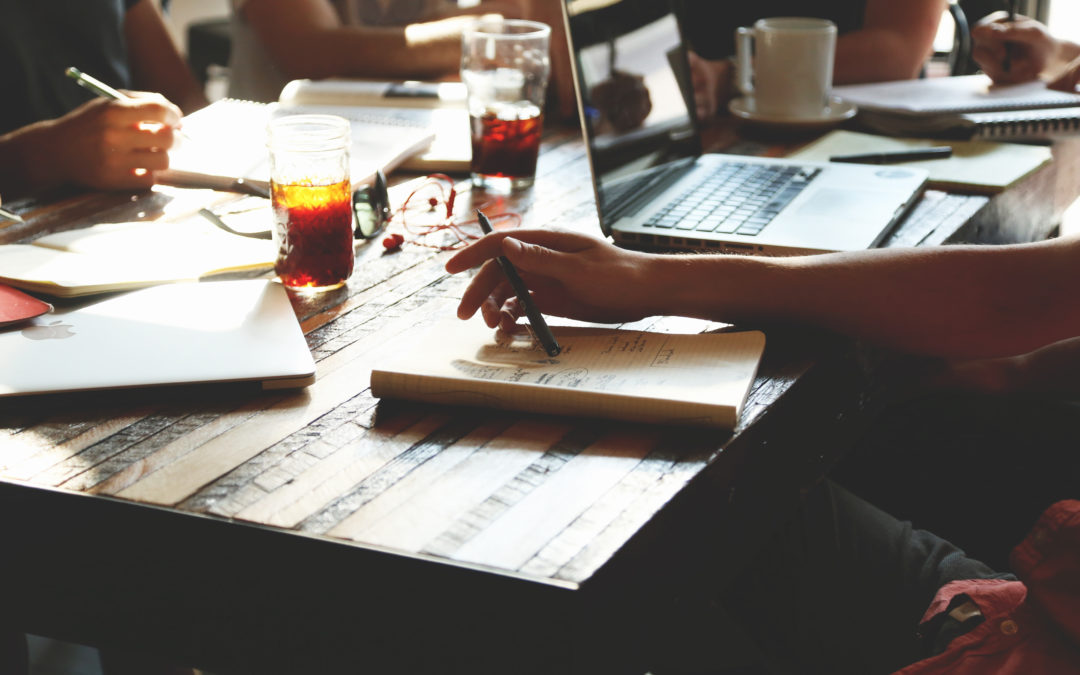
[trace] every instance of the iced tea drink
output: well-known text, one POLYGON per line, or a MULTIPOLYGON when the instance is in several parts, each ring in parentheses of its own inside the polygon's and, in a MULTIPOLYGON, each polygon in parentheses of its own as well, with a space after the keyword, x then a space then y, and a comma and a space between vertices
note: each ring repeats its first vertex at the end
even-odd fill
POLYGON ((531 185, 534 181, 543 123, 543 108, 550 69, 549 58, 550 28, 543 23, 519 20, 482 20, 463 32, 461 77, 467 88, 467 100, 471 122, 472 154, 471 171, 473 185, 490 191, 505 192, 531 185))
POLYGON ((535 174, 543 123, 543 115, 539 107, 530 104, 523 106, 506 106, 487 110, 480 116, 471 116, 472 148, 471 172, 486 178, 504 178, 512 180, 531 179, 535 174))
POLYGON ((271 194, 274 218, 273 240, 277 250, 275 269, 283 284, 291 288, 316 291, 340 287, 352 274, 354 259, 350 175, 349 169, 350 125, 344 118, 328 115, 286 115, 272 120, 268 128, 268 144, 271 162, 271 194))
POLYGON ((271 184, 274 219, 274 239, 277 250, 275 271, 285 286, 308 289, 327 289, 342 285, 352 273, 354 261, 351 198, 351 186, 348 180, 331 185, 271 184))

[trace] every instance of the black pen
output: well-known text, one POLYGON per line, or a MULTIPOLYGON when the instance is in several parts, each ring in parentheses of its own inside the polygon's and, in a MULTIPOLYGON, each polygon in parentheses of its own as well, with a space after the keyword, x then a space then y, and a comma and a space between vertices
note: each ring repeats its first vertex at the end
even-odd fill
MULTIPOLYGON (((1002 70, 1006 73, 1010 72, 1011 67, 1012 47, 1011 43, 1006 42, 1004 46, 1004 55, 1002 65, 1002 70)), ((1013 24, 1016 20, 1019 0, 1010 0, 1008 19, 1009 24, 1013 24)))
MULTIPOLYGON (((509 260, 504 256, 497 256, 496 261, 509 281, 519 301, 522 305, 534 333, 541 343, 548 355, 554 357, 561 353, 561 348, 546 322, 533 301, 527 288, 517 271, 509 260)), ((485 234, 490 234, 493 230, 487 217, 478 208, 476 212, 480 226, 485 234)))
POLYGON ((886 152, 845 155, 835 155, 830 157, 830 162, 875 164, 885 164, 924 160, 949 158, 952 154, 952 148, 948 146, 937 146, 933 147, 917 148, 886 152))

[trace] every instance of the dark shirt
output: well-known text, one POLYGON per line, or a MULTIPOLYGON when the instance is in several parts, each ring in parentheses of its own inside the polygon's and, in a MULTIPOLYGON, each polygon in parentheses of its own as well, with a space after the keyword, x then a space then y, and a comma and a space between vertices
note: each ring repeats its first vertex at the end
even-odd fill
POLYGON ((0 108, 0 134, 34 122, 61 116, 95 96, 64 75, 66 67, 74 66, 116 88, 131 88, 131 79, 123 30, 125 13, 140 0, 0 0, 0 80, 4 87, 4 101, 0 108))
POLYGON ((734 32, 739 26, 751 27, 755 21, 762 18, 787 16, 825 18, 835 22, 839 35, 862 27, 867 0, 752 0, 745 2, 732 2, 728 0, 679 0, 679 13, 686 40, 693 50, 703 57, 713 59, 725 58, 734 54, 734 32))

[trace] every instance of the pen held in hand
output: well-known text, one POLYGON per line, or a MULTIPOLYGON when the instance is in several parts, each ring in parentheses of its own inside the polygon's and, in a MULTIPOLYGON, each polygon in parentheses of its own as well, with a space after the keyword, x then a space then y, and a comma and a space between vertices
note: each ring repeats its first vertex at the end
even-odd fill
POLYGON ((933 147, 915 148, 889 152, 842 155, 835 155, 830 157, 830 162, 874 164, 888 164, 923 160, 942 159, 951 157, 953 152, 951 146, 937 146, 933 147))
MULTIPOLYGON (((496 261, 509 281, 514 290, 515 294, 525 311, 526 315, 534 333, 549 356, 557 356, 562 350, 546 322, 533 301, 527 288, 516 269, 505 256, 497 256, 496 261)), ((477 215, 481 228, 485 234, 490 234, 492 230, 489 220, 481 211, 477 210, 477 215)))
MULTIPOLYGON (((1011 64, 1013 47, 1011 43, 1006 42, 1004 46, 1004 54, 1002 64, 1002 69, 1004 73, 1009 73, 1011 69, 1011 64)), ((1008 16, 1008 23, 1013 24, 1016 20, 1018 8, 1019 0, 1010 0, 1008 16)))
MULTIPOLYGON (((99 96, 120 101, 129 101, 133 98, 125 94, 92 76, 85 73, 74 67, 69 67, 65 70, 65 74, 79 85, 99 96)), ((178 134, 187 140, 192 140, 181 130, 177 130, 178 134)))

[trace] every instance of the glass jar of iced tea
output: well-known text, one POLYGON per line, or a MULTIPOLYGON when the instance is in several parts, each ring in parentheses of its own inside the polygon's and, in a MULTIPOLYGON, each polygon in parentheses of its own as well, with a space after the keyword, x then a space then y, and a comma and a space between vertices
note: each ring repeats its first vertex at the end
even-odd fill
POLYGON ((286 115, 272 120, 267 128, 271 170, 271 193, 274 221, 273 238, 277 251, 275 270, 284 285, 296 289, 318 291, 341 287, 352 273, 354 260, 350 174, 349 170, 350 124, 346 119, 331 115, 286 115))
POLYGON ((484 20, 463 31, 461 77, 466 86, 471 125, 472 149, 471 174, 474 185, 491 191, 504 192, 531 185, 534 181, 543 123, 543 108, 550 69, 549 56, 550 27, 542 23, 520 20, 484 20))

